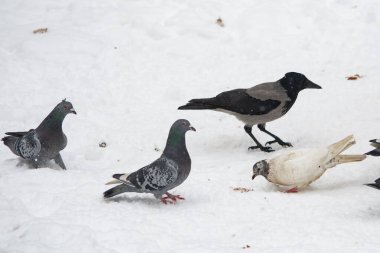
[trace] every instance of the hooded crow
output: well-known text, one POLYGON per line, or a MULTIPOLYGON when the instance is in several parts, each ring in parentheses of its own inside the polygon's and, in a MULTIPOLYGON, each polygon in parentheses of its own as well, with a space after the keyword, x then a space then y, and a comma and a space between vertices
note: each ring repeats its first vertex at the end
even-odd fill
POLYGON ((297 98, 299 92, 305 88, 321 89, 321 87, 307 79, 303 74, 293 72, 289 72, 282 78, 276 82, 263 83, 247 89, 236 89, 220 93, 216 97, 190 100, 187 104, 179 107, 178 110, 200 110, 207 109, 224 112, 234 116, 245 123, 244 130, 253 140, 257 144, 248 149, 259 149, 266 152, 275 151, 270 147, 266 146, 275 143, 285 147, 292 146, 291 143, 284 142, 277 136, 265 129, 266 123, 277 119, 286 114, 293 105, 297 98), (264 147, 252 134, 252 126, 257 125, 260 130, 273 137, 275 139, 267 142, 264 147))

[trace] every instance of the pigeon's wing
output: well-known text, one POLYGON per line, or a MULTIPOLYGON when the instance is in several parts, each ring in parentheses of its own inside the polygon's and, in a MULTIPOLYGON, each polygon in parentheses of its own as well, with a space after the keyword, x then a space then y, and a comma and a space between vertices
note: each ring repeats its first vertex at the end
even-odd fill
POLYGON ((41 150, 41 144, 35 131, 31 130, 25 134, 16 141, 15 146, 16 152, 22 157, 28 159, 36 159, 41 150))
POLYGON ((280 185, 298 186, 298 187, 307 185, 315 180, 321 176, 325 172, 325 168, 323 166, 319 166, 326 160, 327 153, 328 153, 327 149, 300 149, 300 150, 288 152, 271 159, 269 163, 274 167, 273 171, 271 172, 275 178, 275 183, 282 184, 280 185))
POLYGON ((282 102, 274 99, 264 98, 263 99, 254 97, 247 93, 247 89, 236 89, 229 91, 223 92, 216 96, 212 102, 216 107, 222 109, 246 115, 261 115, 266 114, 278 107, 282 102))
POLYGON ((178 165, 172 160, 165 157, 161 157, 149 165, 144 167, 137 171, 130 174, 127 178, 128 182, 132 183, 135 187, 143 190, 152 191, 160 191, 166 188, 175 182, 178 176, 178 165))

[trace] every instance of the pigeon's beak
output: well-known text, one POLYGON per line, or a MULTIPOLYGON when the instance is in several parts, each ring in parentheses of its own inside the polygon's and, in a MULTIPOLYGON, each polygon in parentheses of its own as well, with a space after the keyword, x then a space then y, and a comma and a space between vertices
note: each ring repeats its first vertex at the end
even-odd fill
POLYGON ((75 108, 71 108, 70 111, 70 113, 77 114, 77 112, 73 109, 75 108))
POLYGON ((307 80, 306 83, 306 88, 318 89, 322 89, 322 87, 314 83, 309 80, 307 80))
POLYGON ((252 175, 252 180, 254 180, 257 175, 255 174, 252 175))
POLYGON ((197 130, 192 126, 190 124, 189 128, 190 130, 195 131, 197 130))

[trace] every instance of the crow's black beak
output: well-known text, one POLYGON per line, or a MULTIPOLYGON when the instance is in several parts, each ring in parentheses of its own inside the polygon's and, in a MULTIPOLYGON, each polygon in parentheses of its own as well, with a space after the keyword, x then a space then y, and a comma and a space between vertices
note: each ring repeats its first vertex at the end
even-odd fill
POLYGON ((306 88, 318 89, 322 89, 322 87, 314 83, 309 80, 307 80, 306 83, 306 88))
POLYGON ((70 113, 77 114, 77 113, 72 107, 70 110, 70 113))
POLYGON ((253 181, 257 175, 255 174, 253 174, 252 179, 253 181))
POLYGON ((190 130, 195 131, 197 130, 192 126, 190 124, 189 128, 190 130))

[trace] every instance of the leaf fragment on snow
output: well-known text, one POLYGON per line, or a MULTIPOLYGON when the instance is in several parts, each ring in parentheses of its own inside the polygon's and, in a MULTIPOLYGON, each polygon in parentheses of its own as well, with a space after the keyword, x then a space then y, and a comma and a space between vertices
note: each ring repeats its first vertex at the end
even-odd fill
POLYGON ((232 189, 235 191, 241 191, 239 192, 244 193, 249 192, 254 190, 250 188, 248 188, 240 187, 236 187, 232 189))
POLYGON ((223 21, 220 17, 216 20, 216 24, 217 24, 222 27, 224 27, 225 26, 223 21))
POLYGON ((34 34, 41 33, 42 34, 43 33, 47 33, 48 29, 49 28, 40 28, 33 31, 34 34))
POLYGON ((347 80, 356 80, 360 78, 361 78, 363 77, 358 74, 354 74, 356 75, 351 75, 346 77, 347 80))

